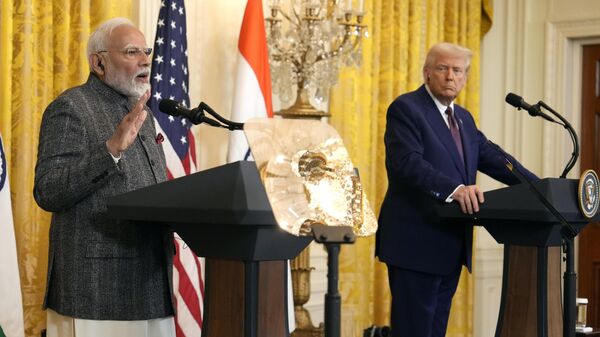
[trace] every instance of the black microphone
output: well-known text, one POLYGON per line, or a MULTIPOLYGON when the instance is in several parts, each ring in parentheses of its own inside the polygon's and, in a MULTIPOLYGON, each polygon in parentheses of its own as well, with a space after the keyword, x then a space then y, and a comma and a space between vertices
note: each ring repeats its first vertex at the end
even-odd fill
POLYGON ((193 124, 197 124, 206 123, 212 126, 220 127, 221 125, 217 122, 211 119, 204 116, 204 112, 198 108, 192 109, 188 109, 180 103, 176 101, 168 99, 162 99, 159 104, 159 110, 169 115, 174 116, 178 116, 188 118, 193 124))
POLYGON ((529 115, 534 117, 539 116, 551 122, 556 122, 553 119, 541 111, 539 104, 531 105, 524 101, 522 97, 517 95, 513 93, 508 93, 505 99, 506 102, 515 107, 519 109, 524 109, 528 111, 529 115))
POLYGON ((573 152, 571 158, 567 164, 561 175, 561 178, 565 178, 569 171, 572 169, 576 162, 579 155, 579 146, 577 134, 569 122, 562 116, 541 100, 535 105, 530 105, 523 100, 523 98, 513 93, 508 93, 505 99, 506 102, 519 109, 523 108, 528 111, 531 116, 539 116, 549 121, 560 125, 567 129, 572 140, 573 144, 573 152), (559 121, 552 118, 541 111, 540 106, 544 108, 555 116, 559 121))

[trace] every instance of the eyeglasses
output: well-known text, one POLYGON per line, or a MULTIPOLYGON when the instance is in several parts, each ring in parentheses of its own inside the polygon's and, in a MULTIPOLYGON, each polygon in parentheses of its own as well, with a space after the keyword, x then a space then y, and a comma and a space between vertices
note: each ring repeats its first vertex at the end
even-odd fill
POLYGON ((118 52, 123 53, 126 57, 131 59, 138 58, 144 54, 144 55, 149 56, 151 55, 153 49, 151 48, 129 47, 122 50, 105 50, 97 51, 97 53, 108 52, 118 52))

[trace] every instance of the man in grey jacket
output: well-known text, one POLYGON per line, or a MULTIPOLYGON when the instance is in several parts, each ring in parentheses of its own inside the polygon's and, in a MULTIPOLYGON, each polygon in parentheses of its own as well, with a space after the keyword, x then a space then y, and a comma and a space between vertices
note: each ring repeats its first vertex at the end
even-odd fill
POLYGON ((45 110, 41 126, 35 178, 34 196, 40 207, 53 213, 50 232, 47 287, 44 305, 48 310, 48 336, 121 336, 126 337, 149 336, 174 336, 171 272, 173 248, 173 234, 160 224, 146 224, 115 220, 107 217, 106 202, 109 197, 167 180, 165 158, 156 136, 151 110, 145 105, 149 97, 150 49, 146 47, 145 36, 128 19, 116 18, 103 23, 89 38, 87 52, 91 74, 86 83, 63 92, 45 110))

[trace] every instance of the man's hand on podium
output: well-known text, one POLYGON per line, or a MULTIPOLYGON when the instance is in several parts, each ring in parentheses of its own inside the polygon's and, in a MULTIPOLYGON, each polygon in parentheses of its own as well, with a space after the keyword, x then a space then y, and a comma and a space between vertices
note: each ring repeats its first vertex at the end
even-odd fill
POLYGON ((453 193, 451 197, 454 201, 458 202, 460 206, 463 213, 468 214, 473 214, 479 212, 479 204, 484 202, 484 196, 482 192, 477 185, 470 185, 466 186, 461 186, 453 193))

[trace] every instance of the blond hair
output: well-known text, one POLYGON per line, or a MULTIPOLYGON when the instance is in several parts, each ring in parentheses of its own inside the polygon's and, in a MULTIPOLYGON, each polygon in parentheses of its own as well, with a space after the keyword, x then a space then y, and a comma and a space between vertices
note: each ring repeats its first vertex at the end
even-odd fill
POLYGON ((465 72, 468 72, 473 54, 470 49, 464 47, 457 44, 446 42, 442 42, 434 45, 430 48, 427 54, 423 68, 424 69, 432 67, 436 60, 438 56, 442 54, 448 54, 459 57, 464 58, 465 62, 465 72))

